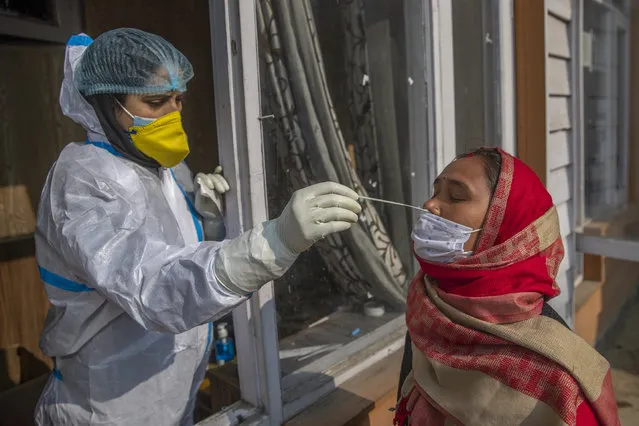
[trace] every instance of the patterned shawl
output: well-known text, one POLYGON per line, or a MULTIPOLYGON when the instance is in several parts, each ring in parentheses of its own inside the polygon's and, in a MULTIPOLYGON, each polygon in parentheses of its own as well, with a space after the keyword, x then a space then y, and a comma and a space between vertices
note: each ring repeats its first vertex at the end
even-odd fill
POLYGON ((451 425, 620 425, 608 362, 584 341, 557 321, 540 315, 544 301, 560 293, 554 279, 564 254, 556 211, 550 196, 534 172, 518 159, 500 151, 502 159, 500 177, 473 256, 451 264, 433 264, 420 259, 421 271, 413 281, 409 290, 406 316, 413 347, 412 370, 402 387, 402 396, 396 413, 395 424, 446 426, 451 425))

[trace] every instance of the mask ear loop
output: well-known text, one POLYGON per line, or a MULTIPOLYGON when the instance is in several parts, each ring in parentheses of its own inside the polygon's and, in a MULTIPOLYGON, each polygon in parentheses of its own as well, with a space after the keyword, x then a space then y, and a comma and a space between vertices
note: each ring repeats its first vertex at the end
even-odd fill
POLYGON ((118 99, 114 97, 115 102, 119 105, 122 110, 131 118, 134 120, 135 120, 135 116, 130 113, 121 103, 118 99))
POLYGON ((483 228, 479 228, 471 231, 464 231, 464 233, 471 234, 479 232, 483 230, 483 228))
MULTIPOLYGON (((479 228, 468 232, 467 233, 467 234, 471 235, 474 233, 482 232, 483 228, 479 228)), ((470 250, 472 251, 465 251, 464 254, 470 257, 471 256, 473 256, 475 252, 475 250, 470 250)), ((476 247, 479 241, 479 237, 475 243, 475 245, 476 247)))
MULTIPOLYGON (((471 250, 467 251, 463 251, 462 254, 469 257, 474 255, 474 250, 471 250)), ((471 235, 474 233, 480 232, 483 229, 481 228, 471 231, 465 233, 471 235)), ((475 242, 475 247, 477 243, 478 242, 475 242)))
MULTIPOLYGON (((118 99, 114 97, 115 102, 116 102, 121 109, 135 122, 135 116, 130 113, 122 104, 118 99)), ((125 130, 125 134, 126 133, 130 135, 138 133, 134 130, 125 130)), ((129 138, 130 143, 133 145, 133 141, 129 138)))
MULTIPOLYGON (((116 103, 117 103, 124 112, 135 122, 136 117, 127 110, 121 103, 117 98, 114 98, 116 103)), ((129 131, 124 131, 130 135, 135 134, 138 132, 135 130, 127 130, 129 131)))
MULTIPOLYGON (((136 116, 129 112, 121 103, 117 98, 114 98, 116 102, 122 109, 134 122, 135 123, 136 118, 151 122, 155 121, 158 119, 146 117, 136 116)), ((131 133, 134 134, 136 133, 131 133)))

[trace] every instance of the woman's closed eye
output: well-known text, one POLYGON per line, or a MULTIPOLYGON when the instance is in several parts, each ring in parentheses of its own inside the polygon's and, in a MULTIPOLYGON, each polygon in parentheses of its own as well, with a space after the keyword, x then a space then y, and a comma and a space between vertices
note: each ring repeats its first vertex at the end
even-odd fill
MULTIPOLYGON (((465 193, 461 193, 461 191, 457 189, 450 189, 444 192, 444 194, 448 200, 452 203, 457 203, 469 200, 469 196, 465 193)), ((431 199, 439 197, 442 193, 441 189, 435 188, 432 195, 431 199)))
MULTIPOLYGON (((171 96, 167 96, 165 97, 153 98, 145 99, 145 103, 155 109, 158 109, 162 107, 171 100, 171 96)), ((185 99, 185 95, 180 95, 175 98, 175 101, 178 106, 180 106, 184 103, 185 99)))
POLYGON ((454 203, 462 202, 470 200, 470 196, 466 192, 461 190, 457 188, 453 188, 449 193, 449 200, 454 203))
POLYGON ((164 97, 166 98, 154 98, 145 100, 145 103, 150 106, 154 108, 159 108, 166 104, 170 98, 168 97, 164 97))

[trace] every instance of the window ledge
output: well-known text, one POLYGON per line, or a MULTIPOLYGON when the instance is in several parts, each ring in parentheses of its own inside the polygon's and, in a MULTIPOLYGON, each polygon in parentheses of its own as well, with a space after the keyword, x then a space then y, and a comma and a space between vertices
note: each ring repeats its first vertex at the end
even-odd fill
POLYGON ((403 350, 399 348, 389 355, 340 385, 330 393, 288 421, 283 424, 287 426, 313 426, 353 424, 359 424, 358 419, 363 424, 369 424, 366 420, 372 417, 391 418, 385 424, 392 424, 392 414, 389 410, 395 406, 395 402, 403 350))
MULTIPOLYGON (((636 235, 639 215, 639 205, 630 205, 619 211, 616 215, 612 216, 605 220, 591 220, 585 223, 578 231, 585 236, 609 238, 626 239, 629 233, 636 235)), ((602 283, 609 279, 609 272, 607 267, 610 262, 605 257, 597 255, 584 253, 584 268, 583 275, 584 281, 593 281, 602 283)))
MULTIPOLYGON (((288 418, 287 425, 342 424, 376 410, 377 414, 389 415, 387 408, 394 406, 400 367, 406 332, 405 319, 404 315, 399 315, 357 339, 282 378, 283 387, 282 392, 284 418, 288 418), (383 404, 390 406, 377 410, 376 406, 383 398, 383 404), (331 421, 327 423, 326 411, 330 412, 331 421)), ((269 418, 256 408, 244 402, 239 402, 200 422, 198 426, 260 425, 269 418)))
POLYGON ((262 425, 268 425, 268 417, 259 409, 244 401, 240 401, 228 407, 212 416, 201 421, 195 426, 237 426, 241 425, 245 426, 262 425))
POLYGON ((597 290, 601 288, 602 284, 601 282, 597 281, 583 280, 575 289, 575 311, 579 312, 582 307, 587 303, 590 298, 597 290))
POLYGON ((313 363, 282 379, 282 391, 284 418, 288 419, 292 418, 305 410, 352 379, 366 375, 367 369, 387 358, 404 347, 406 333, 405 318, 401 315, 366 335, 313 363))

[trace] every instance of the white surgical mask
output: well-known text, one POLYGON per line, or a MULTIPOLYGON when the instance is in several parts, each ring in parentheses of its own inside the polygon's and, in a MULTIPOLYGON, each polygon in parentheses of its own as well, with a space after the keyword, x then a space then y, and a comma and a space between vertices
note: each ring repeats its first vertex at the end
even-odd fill
POLYGON ((467 257, 472 255, 472 251, 464 251, 464 245, 469 239, 471 234, 480 231, 481 229, 474 230, 468 227, 427 212, 420 215, 419 219, 415 225, 411 236, 414 243, 414 249, 417 256, 427 261, 435 263, 449 263, 461 258, 467 257))

